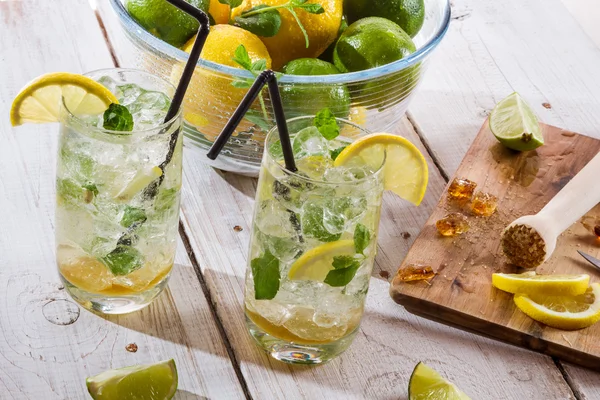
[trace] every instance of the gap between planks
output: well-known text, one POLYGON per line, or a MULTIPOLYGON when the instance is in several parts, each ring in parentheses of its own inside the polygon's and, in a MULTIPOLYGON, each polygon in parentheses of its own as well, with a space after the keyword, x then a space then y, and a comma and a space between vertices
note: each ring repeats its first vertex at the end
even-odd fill
MULTIPOLYGON (((195 254, 193 250, 183 223, 180 218, 179 223, 179 234, 202 289, 203 294, 207 301, 209 308, 223 341, 232 366, 242 388, 244 395, 248 400, 253 400, 244 377, 228 336, 214 306, 210 291, 203 276, 195 254)), ((90 2, 90 6, 94 13, 112 59, 113 64, 118 68, 120 64, 117 57, 112 43, 107 33, 106 28, 98 11, 92 4, 96 2, 90 2)))

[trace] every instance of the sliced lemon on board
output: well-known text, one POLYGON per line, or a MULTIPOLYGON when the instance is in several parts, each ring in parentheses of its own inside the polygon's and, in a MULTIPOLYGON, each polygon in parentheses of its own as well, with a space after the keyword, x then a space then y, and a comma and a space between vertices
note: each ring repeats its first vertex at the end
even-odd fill
POLYGON ((94 400, 158 400, 171 399, 176 393, 178 382, 178 377, 174 359, 149 365, 139 365, 123 368, 110 370, 86 379, 87 389, 94 400))
POLYGON ((533 150, 544 144, 544 140, 541 128, 537 117, 532 109, 523 99, 519 94, 515 92, 499 102, 495 107, 490 114, 489 121, 490 130, 502 145, 508 148, 519 151, 526 151, 533 150))
POLYGON ((63 98, 68 109, 75 115, 81 115, 86 114, 91 115, 103 113, 111 103, 118 103, 117 98, 108 88, 88 77, 77 74, 62 72, 45 74, 28 83, 16 96, 11 106, 10 115, 11 125, 16 126, 26 123, 41 123, 58 122, 61 98, 63 98))
POLYGON ((312 249, 304 254, 293 263, 288 273, 288 278, 292 280, 305 280, 324 281, 330 271, 334 269, 332 265, 334 257, 345 255, 353 256, 356 252, 353 240, 342 240, 333 242, 326 243, 312 249))
POLYGON ((515 294, 514 301, 518 308, 534 320, 555 328, 566 330, 574 330, 589 327, 600 320, 600 283, 594 283, 582 294, 574 296, 556 296, 515 294))
POLYGON ((534 272, 526 272, 521 274, 514 274, 494 273, 492 276, 492 282, 493 286, 499 289, 510 293, 534 295, 553 295, 557 296, 564 295, 579 295, 585 293, 588 287, 590 278, 589 275, 584 274, 576 275, 538 275, 534 272))
POLYGON ((393 192, 402 198, 411 202, 416 205, 420 204, 425 194, 428 181, 428 168, 425 158, 418 148, 405 138, 395 135, 384 133, 377 133, 362 137, 349 145, 338 155, 333 166, 341 166, 349 164, 358 157, 365 163, 375 168, 380 166, 385 153, 384 180, 385 189, 393 192))
POLYGON ((470 398, 453 384, 445 379, 435 370, 420 362, 414 369, 409 382, 409 400, 470 400, 470 398))

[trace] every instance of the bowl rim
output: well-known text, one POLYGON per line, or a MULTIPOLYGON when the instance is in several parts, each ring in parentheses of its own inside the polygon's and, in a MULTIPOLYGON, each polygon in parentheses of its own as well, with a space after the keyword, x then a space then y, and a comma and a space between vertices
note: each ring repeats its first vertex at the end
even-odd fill
MULTIPOLYGON (((420 62, 434 50, 445 35, 449 27, 451 16, 450 0, 441 0, 444 4, 444 13, 440 26, 431 39, 415 52, 400 60, 378 67, 367 70, 333 75, 320 75, 306 76, 278 74, 278 83, 319 83, 330 84, 337 83, 341 84, 374 79, 386 76, 405 69, 420 62)), ((182 50, 173 46, 149 33, 130 16, 121 0, 110 0, 113 9, 116 13, 125 31, 132 35, 136 36, 142 41, 162 54, 181 61, 187 61, 189 55, 182 50)), ((248 71, 220 64, 210 61, 200 59, 198 65, 210 71, 229 75, 238 78, 256 78, 248 71)))

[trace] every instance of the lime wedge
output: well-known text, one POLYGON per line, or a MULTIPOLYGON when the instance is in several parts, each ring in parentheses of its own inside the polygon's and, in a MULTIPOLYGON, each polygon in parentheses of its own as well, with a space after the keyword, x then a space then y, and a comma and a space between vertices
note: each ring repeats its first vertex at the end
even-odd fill
POLYGON ((489 125, 491 130, 494 135, 505 147, 519 151, 528 151, 536 149, 544 144, 544 140, 539 122, 534 112, 531 108, 522 98, 516 91, 498 103, 491 113, 489 119, 489 125))
POLYGON ((98 400, 159 400, 170 399, 174 396, 177 389, 178 381, 177 371, 174 360, 170 360, 148 365, 140 365, 117 369, 107 371, 95 376, 87 378, 86 382, 89 392, 93 399, 98 400))
POLYGON ((452 383, 440 376, 438 372, 427 366, 421 361, 414 369, 409 382, 409 400, 469 400, 471 399, 452 383))

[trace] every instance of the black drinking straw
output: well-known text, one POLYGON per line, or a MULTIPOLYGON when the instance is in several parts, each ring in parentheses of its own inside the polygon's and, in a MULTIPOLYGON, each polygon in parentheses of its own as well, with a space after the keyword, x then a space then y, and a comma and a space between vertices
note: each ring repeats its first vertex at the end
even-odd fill
POLYGON ((271 70, 265 70, 259 75, 223 129, 221 133, 214 142, 207 154, 208 158, 215 160, 261 91, 265 84, 268 84, 268 88, 270 96, 283 152, 286 169, 292 172, 297 172, 297 168, 295 162, 282 102, 277 82, 276 74, 271 70))
MULTIPOLYGON (((169 3, 195 18, 199 24, 199 29, 193 46, 179 82, 174 94, 168 111, 165 117, 164 122, 166 123, 175 117, 179 111, 196 66, 210 30, 210 24, 208 16, 201 10, 195 7, 183 0, 167 0, 169 3)), ((158 179, 154 181, 145 189, 144 194, 146 198, 154 198, 158 192, 158 188, 164 179, 164 172, 166 167, 172 159, 181 128, 170 137, 168 152, 164 161, 158 166, 163 173, 158 179)))

